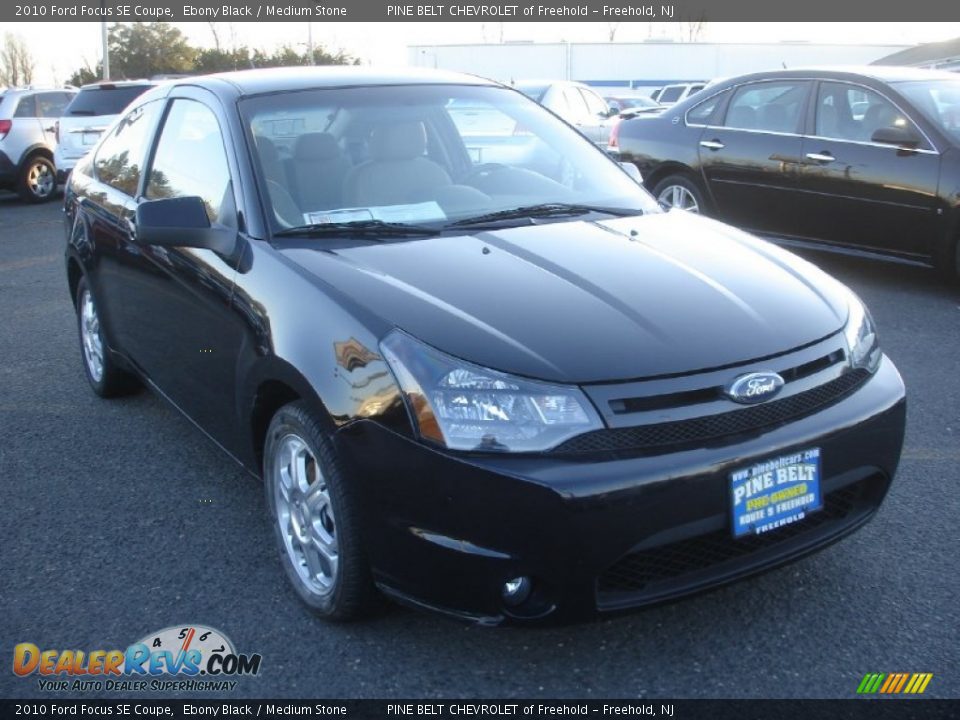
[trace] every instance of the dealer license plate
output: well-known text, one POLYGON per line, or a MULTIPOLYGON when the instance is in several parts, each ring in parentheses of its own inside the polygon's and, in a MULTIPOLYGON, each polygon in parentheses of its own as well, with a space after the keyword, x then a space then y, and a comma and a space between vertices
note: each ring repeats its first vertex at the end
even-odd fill
POLYGON ((820 487, 821 452, 818 447, 761 462, 734 472, 730 476, 732 524, 734 537, 762 534, 802 520, 810 513, 821 509, 823 505, 820 487))

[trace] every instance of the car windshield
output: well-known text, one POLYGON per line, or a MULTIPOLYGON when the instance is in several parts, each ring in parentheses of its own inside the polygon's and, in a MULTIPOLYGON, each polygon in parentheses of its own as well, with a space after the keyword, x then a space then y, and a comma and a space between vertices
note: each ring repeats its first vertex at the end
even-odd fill
POLYGON ((274 231, 308 226, 330 231, 347 223, 363 224, 367 233, 405 225, 442 230, 477 223, 513 224, 595 213, 612 216, 658 212, 656 202, 610 158, 570 127, 519 93, 503 87, 460 85, 419 85, 321 89, 253 97, 240 103, 264 188, 271 205, 274 231))
POLYGON ((903 95, 907 97, 926 118, 941 129, 956 142, 960 143, 960 79, 899 83, 897 87, 903 95))

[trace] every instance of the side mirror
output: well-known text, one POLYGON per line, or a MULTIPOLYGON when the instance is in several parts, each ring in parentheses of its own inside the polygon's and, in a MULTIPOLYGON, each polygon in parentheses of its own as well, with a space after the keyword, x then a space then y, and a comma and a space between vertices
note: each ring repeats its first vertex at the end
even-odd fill
POLYGON ((624 171, 638 184, 643 185, 642 174, 637 166, 629 162, 620 162, 619 164, 624 171))
POLYGON ((172 247, 187 247, 208 249, 226 256, 231 256, 236 247, 237 233, 235 229, 219 225, 210 225, 204 201, 195 195, 187 197, 167 198, 141 202, 136 211, 136 239, 139 244, 172 247))
POLYGON ((914 147, 920 144, 921 140, 911 128, 894 126, 878 128, 871 137, 871 141, 875 143, 897 146, 914 147))

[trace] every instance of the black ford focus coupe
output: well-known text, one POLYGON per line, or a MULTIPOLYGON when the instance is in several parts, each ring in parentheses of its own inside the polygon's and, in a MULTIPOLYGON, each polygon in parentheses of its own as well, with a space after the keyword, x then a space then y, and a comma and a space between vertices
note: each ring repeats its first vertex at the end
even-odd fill
POLYGON ((147 385, 171 402, 237 461, 264 481, 268 510, 285 572, 302 601, 326 619, 348 619, 371 609, 378 590, 398 601, 485 623, 572 619, 660 602, 764 570, 823 547, 865 524, 882 502, 898 465, 905 420, 904 388, 896 369, 881 351, 870 313, 849 289, 790 253, 710 219, 660 207, 626 171, 557 117, 513 89, 457 74, 302 68, 182 79, 137 98, 72 174, 65 192, 67 277, 77 313, 83 365, 94 392, 107 398, 147 385))

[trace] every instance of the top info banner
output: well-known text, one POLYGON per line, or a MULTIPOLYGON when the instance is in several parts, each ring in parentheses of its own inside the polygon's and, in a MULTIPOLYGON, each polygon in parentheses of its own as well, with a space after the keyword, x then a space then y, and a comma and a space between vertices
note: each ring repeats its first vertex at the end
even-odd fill
POLYGON ((1 3, 0 21, 97 21, 120 22, 157 21, 287 21, 291 20, 427 22, 431 21, 504 22, 594 21, 601 22, 632 21, 657 22, 688 21, 840 21, 847 22, 902 21, 941 21, 960 20, 960 3, 955 0, 915 0, 910 3, 878 3, 873 0, 807 0, 802 3, 772 3, 766 0, 697 0, 664 4, 615 0, 486 3, 482 2, 391 2, 383 0, 286 0, 213 2, 209 0, 189 3, 167 0, 140 2, 100 0, 42 0, 32 3, 1 3))

